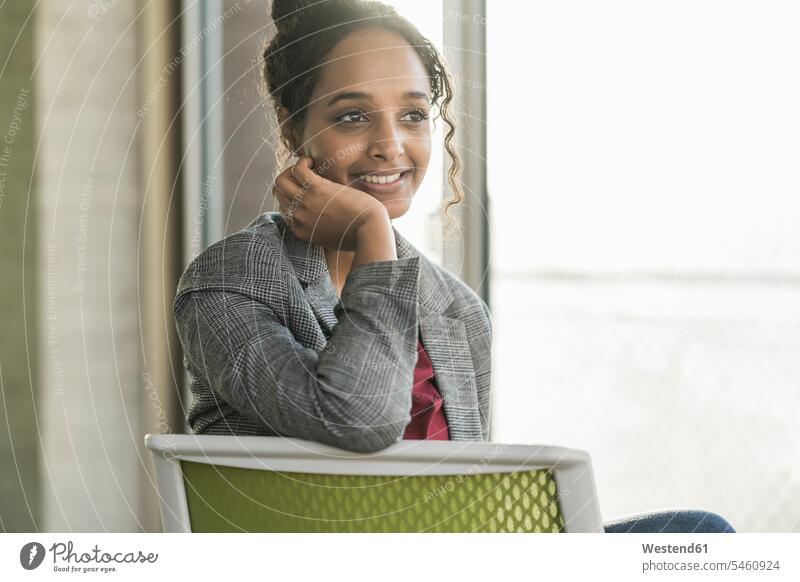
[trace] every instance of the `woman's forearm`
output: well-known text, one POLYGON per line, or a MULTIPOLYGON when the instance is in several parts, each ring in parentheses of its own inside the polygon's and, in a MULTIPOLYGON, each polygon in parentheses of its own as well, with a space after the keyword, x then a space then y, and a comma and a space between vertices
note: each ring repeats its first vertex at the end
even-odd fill
POLYGON ((397 260, 396 243, 391 221, 388 214, 384 212, 370 218, 358 228, 356 248, 351 267, 351 271, 360 266, 374 262, 397 260))

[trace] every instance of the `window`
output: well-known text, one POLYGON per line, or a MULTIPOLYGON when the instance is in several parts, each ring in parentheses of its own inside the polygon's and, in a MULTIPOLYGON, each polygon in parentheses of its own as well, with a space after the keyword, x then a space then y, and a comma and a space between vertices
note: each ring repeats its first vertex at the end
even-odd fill
POLYGON ((794 74, 800 53, 800 7, 783 3, 680 1, 664 3, 567 1, 563 2, 487 3, 488 176, 492 207, 491 281, 495 327, 494 394, 494 439, 506 442, 555 443, 589 450, 593 458, 604 517, 675 506, 699 507, 724 514, 741 530, 792 530, 799 503, 788 487, 798 479, 794 461, 800 456, 794 417, 800 401, 797 378, 800 371, 800 254, 798 190, 800 186, 800 78, 794 74))

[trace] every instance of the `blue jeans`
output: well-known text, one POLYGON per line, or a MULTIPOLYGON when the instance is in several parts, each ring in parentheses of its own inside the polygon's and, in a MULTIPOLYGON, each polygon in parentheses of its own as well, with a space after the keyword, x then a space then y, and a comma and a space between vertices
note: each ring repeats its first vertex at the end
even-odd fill
POLYGON ((735 529, 722 517, 717 514, 705 511, 695 510, 664 510, 638 514, 613 520, 603 524, 606 533, 735 533, 735 529))

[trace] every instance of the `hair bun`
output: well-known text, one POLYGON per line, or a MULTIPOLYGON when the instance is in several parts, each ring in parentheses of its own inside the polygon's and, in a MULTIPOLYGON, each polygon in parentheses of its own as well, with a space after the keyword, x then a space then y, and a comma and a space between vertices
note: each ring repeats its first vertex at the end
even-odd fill
POLYGON ((296 18, 306 15, 307 13, 305 9, 328 0, 273 0, 271 10, 271 17, 275 24, 277 30, 288 30, 296 18))

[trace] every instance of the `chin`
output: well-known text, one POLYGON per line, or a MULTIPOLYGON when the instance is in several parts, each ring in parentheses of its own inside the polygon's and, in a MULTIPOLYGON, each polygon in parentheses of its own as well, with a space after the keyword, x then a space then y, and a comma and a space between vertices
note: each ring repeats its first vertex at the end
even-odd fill
POLYGON ((410 200, 406 199, 405 200, 389 201, 382 202, 387 211, 389 217, 393 220, 406 214, 410 208, 410 200))

